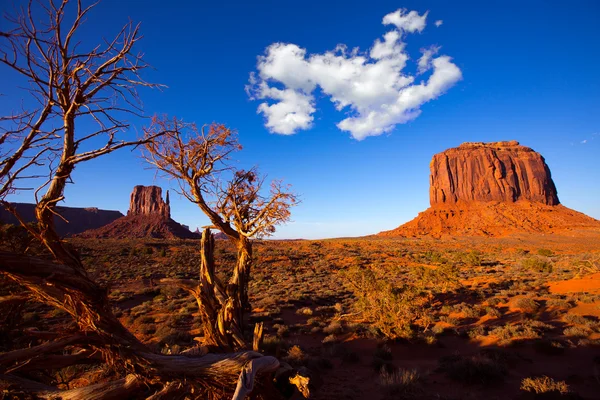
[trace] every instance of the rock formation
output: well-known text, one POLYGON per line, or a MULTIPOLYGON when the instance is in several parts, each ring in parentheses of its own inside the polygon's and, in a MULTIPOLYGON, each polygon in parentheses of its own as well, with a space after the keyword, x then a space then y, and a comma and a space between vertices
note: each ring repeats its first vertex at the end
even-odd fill
POLYGON ((200 236, 190 232, 188 227, 180 224, 170 218, 170 211, 169 192, 165 193, 167 198, 163 201, 161 188, 156 186, 140 186, 134 187, 130 197, 130 206, 127 215, 99 229, 91 230, 77 236, 88 238, 111 238, 115 239, 138 238, 158 238, 163 239, 186 238, 196 238, 200 236))
POLYGON ((163 201, 162 196, 162 188, 155 186, 145 186, 140 185, 135 186, 131 194, 130 206, 127 215, 160 215, 166 218, 170 218, 170 213, 169 194, 167 190, 166 201, 163 201))
POLYGON ((379 233, 388 236, 414 236, 425 235, 440 236, 448 234, 497 236, 520 232, 552 232, 583 227, 600 227, 600 221, 560 205, 555 186, 549 168, 540 154, 514 141, 487 143, 466 143, 433 156, 430 166, 430 208, 419 214, 417 218, 393 230, 379 233))
POLYGON ((465 143, 456 148, 450 149, 435 155, 431 161, 430 190, 430 202, 432 206, 443 204, 454 204, 460 202, 487 202, 491 201, 512 202, 527 200, 553 206, 559 204, 557 193, 549 169, 541 155, 530 148, 521 145, 515 141, 508 142, 482 143, 465 143))

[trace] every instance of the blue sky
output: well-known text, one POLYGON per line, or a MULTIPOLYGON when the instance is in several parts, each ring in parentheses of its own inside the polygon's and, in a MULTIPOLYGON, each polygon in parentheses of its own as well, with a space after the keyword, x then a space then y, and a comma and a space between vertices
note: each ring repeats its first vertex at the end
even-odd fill
MULTIPOLYGON (((595 1, 459 2, 435 1, 330 1, 184 2, 103 0, 89 18, 80 39, 97 43, 99 34, 109 38, 128 18, 141 22, 144 37, 139 46, 155 69, 146 75, 149 80, 169 86, 162 91, 141 90, 146 114, 165 113, 202 124, 218 121, 238 130, 244 150, 236 155, 241 167, 257 166, 271 178, 285 179, 301 197, 302 203, 293 210, 292 222, 280 228, 275 238, 318 238, 365 235, 391 229, 411 219, 428 207, 429 162, 433 154, 466 141, 517 140, 542 154, 551 168, 562 204, 600 219, 600 106, 600 3, 595 1), (416 101, 421 114, 405 123, 383 124, 388 116, 378 116, 368 131, 386 130, 365 138, 360 132, 339 129, 340 121, 380 106, 381 97, 367 98, 350 94, 339 88, 325 88, 333 79, 294 69, 294 63, 284 64, 283 77, 256 64, 274 42, 307 50, 305 55, 322 55, 342 44, 368 58, 375 41, 394 29, 406 45, 398 54, 408 54, 402 74, 414 77, 414 85, 426 80, 437 71, 434 65, 420 75, 417 66, 422 49, 440 48, 434 57, 448 56, 461 75, 446 75, 439 89, 416 101), (252 100, 244 90, 253 71, 273 89, 294 89, 291 79, 298 79, 297 86, 313 85, 311 123, 298 122, 295 133, 283 135, 271 131, 292 129, 276 123, 269 128, 265 113, 257 114, 260 103, 275 104, 270 98, 252 100), (382 24, 383 17, 400 9, 413 10, 421 16, 428 11, 424 25, 382 24), (339 112, 330 99, 332 94, 350 104, 339 112)), ((65 206, 93 206, 126 212, 132 186, 155 184, 167 189, 172 185, 146 169, 134 151, 123 150, 77 167, 73 184, 67 188, 65 206)), ((175 193, 171 193, 172 218, 193 228, 208 223, 200 211, 175 193)), ((0 68, 0 109, 9 111, 21 97, 11 71, 0 68)), ((31 201, 31 192, 12 197, 16 201, 31 201)), ((12 8, 10 1, 1 3, 2 12, 12 8)), ((132 121, 140 131, 144 121, 132 121)), ((403 112, 389 118, 403 119, 403 112)))

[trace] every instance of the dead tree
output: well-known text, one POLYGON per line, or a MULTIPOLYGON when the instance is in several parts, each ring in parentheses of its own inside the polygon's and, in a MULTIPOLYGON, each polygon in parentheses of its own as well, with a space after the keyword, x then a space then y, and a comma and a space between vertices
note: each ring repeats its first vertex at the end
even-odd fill
MULTIPOLYGON (((129 23, 111 40, 87 50, 77 40, 79 28, 95 4, 84 8, 79 0, 74 6, 75 16, 66 15, 71 8, 68 0, 49 0, 48 4, 30 5, 19 15, 9 20, 14 29, 0 32, 0 64, 28 80, 31 106, 0 119, 0 202, 11 210, 5 196, 25 188, 21 183, 43 179, 35 193, 37 226, 33 227, 20 223, 52 253, 55 262, 23 255, 0 252, 0 273, 22 286, 29 300, 41 302, 66 311, 75 320, 78 331, 65 336, 52 332, 27 332, 48 341, 38 346, 0 354, 0 380, 20 387, 23 392, 43 398, 122 398, 155 386, 159 391, 151 398, 169 397, 174 393, 194 393, 203 399, 207 393, 216 397, 224 392, 233 392, 237 381, 246 391, 253 386, 249 379, 258 371, 271 371, 279 365, 276 359, 251 352, 196 357, 192 355, 167 356, 153 353, 118 321, 112 312, 105 290, 90 279, 76 253, 69 249, 56 233, 53 220, 57 204, 64 199, 65 188, 76 166, 124 147, 144 144, 156 139, 157 135, 148 135, 138 140, 121 140, 118 135, 129 126, 124 119, 127 114, 138 114, 141 110, 137 91, 138 87, 158 87, 144 81, 139 74, 148 66, 141 55, 133 52, 139 38, 139 26, 129 23), (98 360, 90 354, 100 355, 103 362, 120 366, 134 374, 120 380, 69 391, 61 391, 24 378, 20 372, 98 360), (83 134, 77 125, 84 120, 98 127, 83 134), (45 25, 41 25, 35 10, 46 11, 45 25), (103 138, 103 144, 95 146, 103 138)), ((14 295, 1 301, 24 301, 14 295)))
POLYGON ((289 220, 291 207, 297 203, 297 197, 279 181, 274 181, 267 196, 262 195, 264 179, 260 178, 255 169, 247 171, 234 169, 228 162, 232 152, 241 149, 235 132, 221 124, 214 124, 198 129, 195 124, 189 124, 175 118, 171 119, 155 117, 150 127, 144 131, 146 138, 155 137, 144 144, 144 159, 168 177, 176 180, 183 195, 201 209, 210 220, 215 228, 219 230, 235 243, 237 250, 237 261, 229 281, 224 285, 215 278, 211 255, 206 250, 211 246, 210 231, 205 230, 202 241, 203 255, 199 287, 186 285, 188 290, 197 297, 205 327, 205 336, 209 343, 226 351, 247 346, 244 336, 244 314, 250 310, 248 298, 248 284, 252 263, 252 238, 271 235, 278 224, 289 220), (223 183, 224 176, 230 173, 230 179, 223 183))

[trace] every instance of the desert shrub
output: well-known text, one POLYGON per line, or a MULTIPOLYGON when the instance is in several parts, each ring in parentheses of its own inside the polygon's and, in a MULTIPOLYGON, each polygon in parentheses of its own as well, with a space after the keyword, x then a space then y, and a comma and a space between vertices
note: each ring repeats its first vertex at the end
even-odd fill
POLYGON ((503 315, 502 314, 497 308, 493 307, 486 307, 485 310, 486 315, 493 318, 499 318, 503 315))
POLYGON ((386 394, 394 396, 394 398, 413 398, 414 395, 420 391, 420 376, 417 370, 413 369, 400 369, 389 372, 385 369, 382 369, 379 378, 379 382, 381 386, 386 394))
POLYGON ((553 329, 552 326, 539 321, 531 320, 526 320, 516 324, 508 324, 496 327, 489 332, 488 334, 499 338, 501 343, 508 343, 513 340, 532 339, 541 338, 544 331, 553 329))
POLYGON ((322 331, 326 334, 338 334, 342 333, 344 329, 342 323, 339 321, 332 321, 329 325, 322 329, 322 331))
POLYGON ((445 329, 442 325, 436 324, 431 330, 433 334, 438 335, 444 333, 445 329))
POLYGON ((272 326, 275 330, 276 328, 277 336, 284 338, 282 337, 288 337, 289 335, 289 327, 285 325, 276 324, 272 326))
POLYGON ((343 312, 344 308, 342 304, 338 302, 334 305, 334 309, 336 312, 341 314, 343 312))
POLYGON ((551 262, 546 259, 539 257, 525 257, 521 262, 521 267, 526 271, 531 271, 541 273, 551 273, 553 270, 553 266, 551 262))
POLYGON ((482 326, 476 326, 468 332, 468 336, 473 339, 482 336, 484 336, 486 332, 484 327, 482 326))
POLYGON ((541 376, 543 377, 526 378, 522 380, 520 388, 524 391, 531 392, 537 394, 550 393, 554 392, 555 393, 565 394, 570 391, 568 385, 563 381, 557 381, 547 376, 541 376))
POLYGON ((540 248, 542 249, 538 249, 537 254, 541 256, 548 257, 549 257, 553 256, 554 252, 553 254, 552 250, 548 249, 540 248))
POLYGON ((171 335, 176 334, 177 330, 171 327, 166 324, 160 324, 156 330, 156 336, 161 340, 171 335))
POLYGON ((443 264, 448 262, 448 261, 443 255, 440 251, 429 250, 420 255, 421 258, 430 263, 435 264, 443 264))
POLYGON ((588 320, 583 316, 576 314, 567 313, 563 318, 565 322, 576 325, 586 325, 586 324, 588 320))
POLYGON ((464 303, 461 303, 459 308, 460 312, 462 312, 466 318, 478 318, 480 317, 482 313, 482 309, 480 306, 476 305, 472 306, 468 304, 464 303))
POLYGON ((269 335, 265 335, 263 340, 262 347, 265 353, 277 356, 287 349, 288 345, 284 340, 276 336, 269 335))
POLYGON ((455 317, 445 316, 441 316, 440 319, 440 321, 444 322, 450 325, 455 326, 459 325, 460 323, 459 319, 455 317))
POLYGON ((436 269, 420 267, 411 270, 407 280, 405 276, 394 278, 388 271, 383 275, 377 275, 373 270, 355 267, 341 273, 343 280, 353 292, 356 299, 355 306, 364 319, 368 321, 384 336, 391 339, 404 338, 412 338, 417 330, 425 330, 432 324, 434 311, 432 305, 435 294, 455 287, 459 284, 457 270, 449 265, 443 265, 436 269))
POLYGON ((446 373, 449 378, 463 383, 488 385, 502 382, 507 372, 507 368, 504 361, 498 357, 494 357, 484 353, 469 356, 454 355, 443 357, 439 360, 440 369, 446 373))
POLYGON ((573 303, 564 299, 556 298, 552 298, 547 301, 546 305, 549 307, 554 307, 558 308, 567 309, 573 308, 573 303))
POLYGON ((530 297, 522 297, 518 299, 517 299, 515 303, 515 306, 527 313, 534 313, 539 309, 539 305, 535 300, 530 297))
POLYGON ((483 256, 481 252, 473 250, 469 252, 464 255, 463 260, 467 266, 481 266, 483 262, 483 256))
POLYGON ((139 323, 141 324, 145 324, 154 323, 155 321, 154 317, 149 316, 145 315, 147 316, 141 316, 138 320, 139 323))
POLYGON ((504 299, 497 297, 491 297, 486 300, 487 304, 492 307, 496 306, 504 301, 502 300, 504 299))
POLYGON ((337 336, 333 334, 331 334, 327 336, 322 340, 323 345, 324 344, 330 344, 337 343, 339 340, 337 336))
POLYGON ((311 308, 307 307, 305 307, 298 309, 296 312, 296 314, 302 315, 309 316, 313 315, 313 311, 311 308))
POLYGON ((587 327, 581 327, 577 326, 577 327, 573 326, 575 327, 569 327, 563 330, 563 334, 566 336, 571 337, 583 338, 589 336, 591 332, 591 329, 587 327))
POLYGON ((287 354, 286 359, 289 362, 293 365, 298 365, 303 363, 307 359, 307 355, 304 352, 298 345, 295 345, 290 348, 289 349, 287 354))

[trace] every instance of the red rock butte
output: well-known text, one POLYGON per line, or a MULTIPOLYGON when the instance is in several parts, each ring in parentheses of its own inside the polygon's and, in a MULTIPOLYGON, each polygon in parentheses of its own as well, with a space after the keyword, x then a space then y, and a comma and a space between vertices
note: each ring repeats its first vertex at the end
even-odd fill
POLYGON ((166 200, 163 201, 161 188, 156 186, 145 186, 140 185, 135 186, 131 194, 130 205, 127 215, 160 215, 170 219, 170 210, 169 191, 166 192, 166 200))
POLYGON ((430 166, 430 208, 419 214, 417 218, 393 230, 379 233, 386 236, 411 236, 430 235, 438 237, 447 234, 498 236, 518 232, 539 232, 548 233, 568 229, 591 227, 600 228, 599 221, 561 205, 549 168, 542 156, 530 148, 513 141, 487 143, 466 143, 433 156, 430 166))
POLYGON ((100 228, 84 232, 77 236, 96 239, 106 238, 116 239, 139 238, 156 238, 163 239, 186 238, 198 238, 197 234, 190 232, 188 228, 178 223, 170 218, 170 206, 168 190, 164 201, 162 197, 162 188, 155 186, 135 186, 130 196, 130 205, 127 216, 118 219, 100 228))

